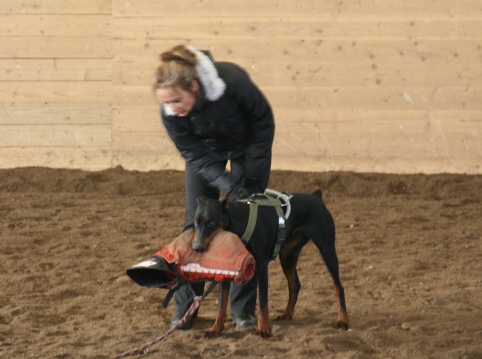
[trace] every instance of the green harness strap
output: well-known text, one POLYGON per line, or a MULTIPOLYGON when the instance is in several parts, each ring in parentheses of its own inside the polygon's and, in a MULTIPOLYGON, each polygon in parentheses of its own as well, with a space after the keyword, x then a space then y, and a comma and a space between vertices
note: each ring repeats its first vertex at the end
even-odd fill
POLYGON ((244 243, 247 244, 251 238, 252 234, 253 234, 256 223, 257 216, 258 210, 258 206, 257 204, 252 202, 248 202, 249 208, 249 214, 248 223, 245 231, 241 238, 244 243))
POLYGON ((249 212, 248 223, 245 231, 241 238, 244 243, 247 244, 251 238, 255 228, 257 219, 258 210, 258 206, 265 206, 274 207, 278 216, 278 234, 277 238, 272 255, 272 259, 276 258, 279 254, 281 248, 286 238, 285 223, 285 219, 280 198, 270 197, 264 194, 262 194, 256 197, 241 202, 246 202, 249 206, 249 212))

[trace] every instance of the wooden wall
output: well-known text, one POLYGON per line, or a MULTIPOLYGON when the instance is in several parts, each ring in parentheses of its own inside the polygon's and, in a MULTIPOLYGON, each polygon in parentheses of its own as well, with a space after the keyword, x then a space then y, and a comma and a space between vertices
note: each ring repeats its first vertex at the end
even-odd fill
POLYGON ((183 163, 161 126, 157 104, 149 89, 159 52, 180 43, 189 43, 199 49, 209 49, 216 59, 236 62, 246 68, 273 105, 277 123, 273 162, 273 169, 312 171, 338 170, 364 172, 425 173, 445 172, 482 173, 482 2, 478 0, 422 0, 418 1, 388 0, 335 1, 251 0, 234 1, 211 0, 159 1, 145 0, 0 0, 0 168, 39 166, 99 170, 119 165, 134 170, 183 169, 183 163))

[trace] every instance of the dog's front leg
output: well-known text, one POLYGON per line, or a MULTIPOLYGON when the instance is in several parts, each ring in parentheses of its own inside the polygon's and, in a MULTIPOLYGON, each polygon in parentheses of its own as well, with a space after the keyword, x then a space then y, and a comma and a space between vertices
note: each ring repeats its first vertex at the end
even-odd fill
POLYGON ((205 333, 205 337, 209 338, 213 338, 218 337, 221 335, 227 316, 227 309, 230 287, 230 282, 221 282, 221 300, 218 306, 218 310, 215 322, 213 326, 210 330, 205 333))
POLYGON ((268 291, 268 266, 266 262, 261 264, 257 264, 258 288, 259 297, 258 312, 258 322, 257 327, 256 334, 264 338, 267 338, 271 336, 271 329, 269 323, 268 291))

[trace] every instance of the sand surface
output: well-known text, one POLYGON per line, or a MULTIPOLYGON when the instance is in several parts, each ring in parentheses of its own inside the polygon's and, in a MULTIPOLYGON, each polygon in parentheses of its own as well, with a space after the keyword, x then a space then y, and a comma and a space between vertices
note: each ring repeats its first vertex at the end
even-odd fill
MULTIPOLYGON (((293 321, 277 322, 273 320, 284 309, 287 299, 286 282, 277 261, 270 263, 269 303, 273 337, 266 340, 255 336, 252 329, 237 330, 229 319, 222 338, 207 340, 202 335, 214 323, 217 291, 206 298, 192 331, 179 331, 152 347, 148 358, 442 358, 482 359, 482 176, 450 175, 388 175, 374 174, 274 172, 269 187, 280 191, 307 192, 320 188, 334 217, 337 230, 337 249, 351 327, 350 331, 335 330, 336 306, 331 281, 315 247, 309 243, 300 256, 299 270, 302 286, 293 321)), ((184 213, 183 173, 174 171, 132 172, 119 168, 98 172, 25 168, 0 171, 0 358, 110 358, 145 344, 167 332, 173 307, 162 308, 165 290, 140 287, 125 276, 125 269, 147 258, 180 234, 184 213)))

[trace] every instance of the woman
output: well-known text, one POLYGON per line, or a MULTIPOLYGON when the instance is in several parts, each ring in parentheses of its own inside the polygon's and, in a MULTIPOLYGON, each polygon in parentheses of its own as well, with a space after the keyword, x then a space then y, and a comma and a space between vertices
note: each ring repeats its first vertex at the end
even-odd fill
MULTIPOLYGON (((272 147, 274 132, 274 120, 270 105, 258 88, 253 84, 245 71, 236 65, 228 62, 213 62, 208 53, 198 51, 191 46, 179 45, 160 55, 161 64, 157 69, 153 90, 161 105, 161 117, 168 134, 185 160, 186 212, 183 232, 194 227, 194 216, 196 208, 196 198, 201 197, 219 199, 220 193, 226 194, 231 193, 231 199, 244 198, 251 194, 264 192, 268 184, 270 172, 272 147), (230 172, 225 169, 230 161, 230 172)), ((254 316, 256 304, 256 278, 241 286, 231 284, 231 314, 237 326, 245 327, 257 325, 254 316)), ((193 302, 193 293, 185 286, 175 293, 175 313, 170 325, 177 325, 193 302)), ((204 282, 192 286, 197 295, 202 295, 204 282)), ((182 329, 188 329, 193 325, 191 320, 182 329)))

